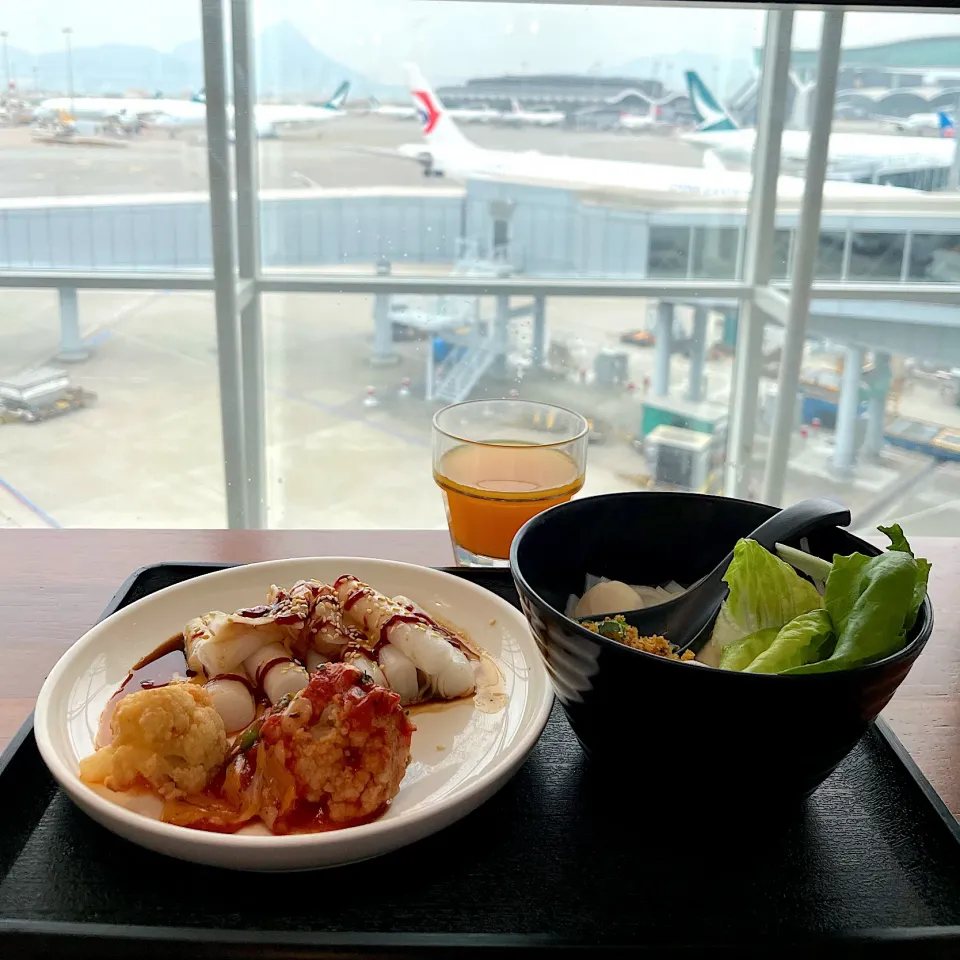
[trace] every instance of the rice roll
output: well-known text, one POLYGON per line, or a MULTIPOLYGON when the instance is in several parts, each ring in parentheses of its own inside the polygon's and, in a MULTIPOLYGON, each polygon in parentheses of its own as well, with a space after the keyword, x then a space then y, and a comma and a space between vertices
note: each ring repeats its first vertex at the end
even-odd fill
POLYGON ((474 692, 476 684, 473 666, 464 653, 427 614, 418 608, 399 603, 353 577, 344 575, 334 584, 342 606, 345 621, 354 624, 362 630, 370 644, 389 643, 397 647, 426 677, 429 689, 443 699, 452 699, 474 692))
POLYGON ((378 652, 379 665, 388 682, 389 688, 399 695, 404 705, 414 702, 418 699, 420 690, 420 683, 416 667, 410 659, 406 656, 393 644, 388 642, 381 647, 378 652))
POLYGON ((310 621, 312 637, 312 647, 332 659, 338 657, 346 646, 364 645, 365 638, 356 628, 345 623, 340 600, 336 591, 331 586, 323 585, 323 589, 318 593, 310 621))
POLYGON ((224 674, 210 680, 204 686, 222 720, 226 733, 233 733, 245 729, 256 717, 256 705, 251 685, 245 678, 238 675, 224 674))
POLYGON ((290 658, 284 645, 280 643, 273 643, 262 647, 244 661, 244 668, 257 686, 262 689, 272 704, 277 703, 285 695, 299 693, 308 683, 309 677, 306 669, 290 658))
POLYGON ((263 635, 250 627, 242 628, 225 613, 215 611, 189 621, 183 631, 186 658, 188 667, 204 678, 213 678, 221 674, 236 672, 244 660, 266 643, 263 635))
POLYGON ((306 668, 309 674, 314 673, 319 666, 325 663, 330 662, 330 658, 317 650, 311 649, 306 653, 306 668))
POLYGON ((376 684, 387 689, 392 689, 379 665, 368 656, 363 650, 352 648, 343 653, 343 660, 351 664, 371 677, 376 684))

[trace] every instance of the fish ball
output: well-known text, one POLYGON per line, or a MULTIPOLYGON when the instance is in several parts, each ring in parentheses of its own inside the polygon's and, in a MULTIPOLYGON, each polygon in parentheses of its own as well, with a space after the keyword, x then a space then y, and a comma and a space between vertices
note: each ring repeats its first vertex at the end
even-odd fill
POLYGON ((641 609, 646 605, 634 589, 627 584, 620 581, 612 580, 598 583, 586 591, 577 604, 574 614, 577 617, 595 616, 635 609, 641 609))

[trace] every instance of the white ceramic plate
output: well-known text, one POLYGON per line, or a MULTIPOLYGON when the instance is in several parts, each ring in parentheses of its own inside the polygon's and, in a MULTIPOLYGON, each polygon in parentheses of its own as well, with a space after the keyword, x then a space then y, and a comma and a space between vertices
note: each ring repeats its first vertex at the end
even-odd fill
POLYGON ((501 599, 464 579, 423 567, 365 558, 303 558, 246 565, 202 576, 153 594, 112 615, 89 631, 64 654, 42 686, 35 712, 35 733, 40 752, 54 777, 77 805, 106 828, 144 847, 187 860, 237 869, 280 871, 329 867, 381 855, 440 830, 481 805, 513 775, 541 734, 552 705, 553 693, 523 614, 501 599), (169 825, 113 801, 108 791, 90 788, 78 779, 78 760, 92 752, 101 710, 136 661, 182 630, 188 619, 213 609, 232 610, 264 602, 270 584, 288 585, 305 577, 331 582, 342 573, 351 573, 390 596, 404 594, 463 631, 497 661, 508 702, 498 713, 483 713, 470 700, 416 713, 411 762, 397 796, 384 816, 369 824, 318 834, 273 836, 259 823, 230 836, 169 825))

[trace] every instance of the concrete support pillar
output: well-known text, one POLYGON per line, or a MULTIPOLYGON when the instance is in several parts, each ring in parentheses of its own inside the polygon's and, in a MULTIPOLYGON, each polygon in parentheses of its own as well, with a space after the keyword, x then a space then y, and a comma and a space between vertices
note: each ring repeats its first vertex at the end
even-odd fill
POLYGON ((689 378, 687 397, 690 401, 697 402, 704 400, 704 374, 706 361, 707 343, 707 307, 696 307, 694 314, 693 335, 690 353, 689 378))
MULTIPOLYGON (((370 358, 372 364, 378 366, 384 366, 396 364, 400 359, 395 347, 389 309, 390 305, 390 295, 386 293, 376 293, 374 307, 374 335, 370 358)), ((377 276, 388 276, 390 272, 390 263, 382 259, 376 266, 377 276)))
POLYGON ((507 356, 509 345, 510 299, 507 295, 498 295, 496 299, 496 310, 493 327, 493 341, 492 346, 497 356, 492 368, 493 375, 500 379, 506 379, 508 375, 507 356))
POLYGON ((859 402, 860 384, 863 362, 863 349, 856 346, 846 347, 845 358, 838 405, 835 439, 835 445, 832 466, 836 474, 843 479, 851 477, 854 469, 856 452, 855 448, 856 424, 859 402))
POLYGON ((874 357, 875 372, 873 385, 874 389, 868 401, 867 418, 864 446, 865 455, 875 458, 879 457, 885 444, 884 435, 887 396, 890 388, 890 355, 883 352, 875 352, 874 357))
POLYGON ((546 316, 545 297, 537 296, 534 300, 532 347, 532 365, 534 369, 542 369, 546 358, 546 316))
POLYGON ((665 397, 669 395, 670 365, 671 357, 673 350, 673 336, 674 304, 660 300, 658 304, 655 340, 654 373, 652 387, 653 395, 657 397, 665 397))
POLYGON ((80 336, 78 294, 77 288, 65 287, 58 288, 60 312, 60 341, 56 359, 63 362, 76 362, 85 360, 89 358, 90 353, 80 336))

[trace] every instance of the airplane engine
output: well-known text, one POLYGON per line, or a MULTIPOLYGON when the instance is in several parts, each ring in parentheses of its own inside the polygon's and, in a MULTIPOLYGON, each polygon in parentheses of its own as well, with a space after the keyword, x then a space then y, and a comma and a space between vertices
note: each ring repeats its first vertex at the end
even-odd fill
POLYGON ((443 176, 443 171, 437 168, 434 161, 433 155, 427 152, 422 152, 417 155, 417 161, 421 164, 424 177, 439 177, 443 176))

